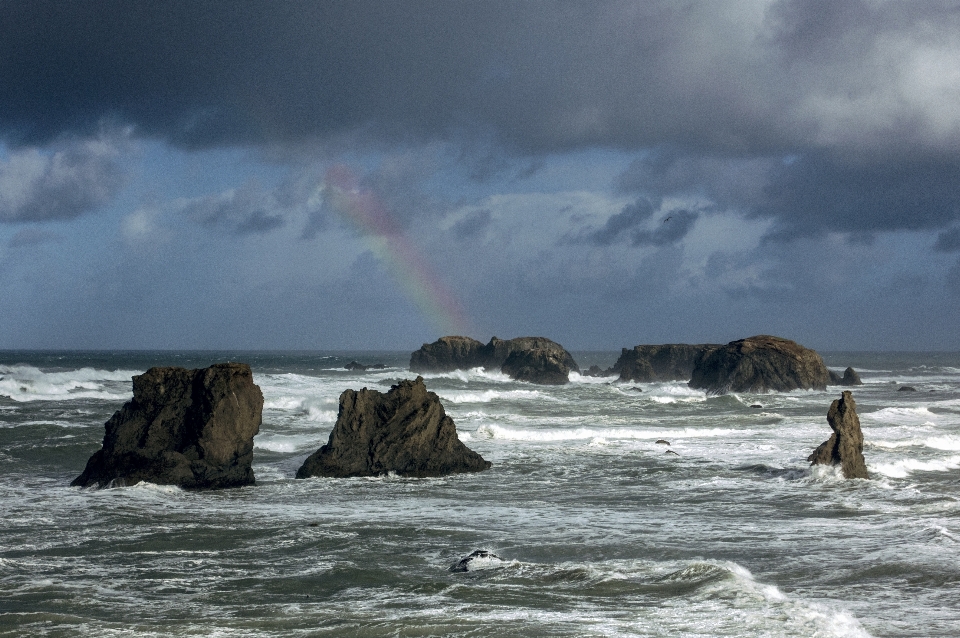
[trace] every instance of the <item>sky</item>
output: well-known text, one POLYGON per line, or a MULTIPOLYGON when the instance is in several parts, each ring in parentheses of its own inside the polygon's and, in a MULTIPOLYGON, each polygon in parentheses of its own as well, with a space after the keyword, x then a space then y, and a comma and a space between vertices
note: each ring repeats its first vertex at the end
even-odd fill
POLYGON ((92 1, 0 0, 0 349, 188 349, 411 350, 449 333, 488 338, 545 335, 573 350, 612 350, 644 343, 720 343, 757 334, 776 334, 820 350, 960 350, 960 3, 944 1, 825 0, 529 1, 92 1))

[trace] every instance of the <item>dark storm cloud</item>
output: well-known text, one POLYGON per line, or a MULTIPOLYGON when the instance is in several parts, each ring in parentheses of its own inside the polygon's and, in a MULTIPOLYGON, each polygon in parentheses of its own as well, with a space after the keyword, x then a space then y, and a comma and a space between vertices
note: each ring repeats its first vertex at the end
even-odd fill
POLYGON ((631 243, 636 246, 666 246, 676 243, 686 236, 698 218, 698 214, 687 210, 678 210, 672 212, 664 218, 654 230, 636 230, 631 235, 631 243))
POLYGON ((387 139, 442 139, 456 131, 488 136, 528 153, 596 146, 638 148, 661 143, 752 152, 814 145, 841 148, 912 147, 956 150, 960 131, 948 125, 939 136, 945 86, 918 83, 917 77, 951 62, 960 15, 953 4, 931 1, 904 3, 780 1, 776 2, 580 2, 366 1, 208 2, 189 0, 140 3, 117 0, 5 2, 0 30, 0 126, 11 141, 34 142, 97 126, 106 118, 135 124, 140 132, 189 146, 293 141, 359 130, 387 139))
POLYGON ((458 221, 451 227, 454 234, 458 239, 463 240, 474 239, 487 229, 491 222, 492 218, 491 211, 487 208, 472 212, 458 221))
POLYGON ((585 239, 591 243, 603 246, 608 245, 618 240, 624 232, 628 231, 645 222, 653 215, 655 208, 653 202, 646 198, 640 198, 635 202, 624 206, 620 213, 613 215, 608 219, 603 227, 587 235, 585 239))
POLYGON ((960 251, 960 228, 952 228, 940 233, 934 245, 934 249, 941 252, 951 252, 960 251))
POLYGON ((111 142, 99 140, 54 145, 53 150, 43 151, 35 148, 18 150, 4 160, 0 158, 0 222, 30 222, 72 219, 110 201, 126 180, 124 171, 118 160, 118 148, 111 142))

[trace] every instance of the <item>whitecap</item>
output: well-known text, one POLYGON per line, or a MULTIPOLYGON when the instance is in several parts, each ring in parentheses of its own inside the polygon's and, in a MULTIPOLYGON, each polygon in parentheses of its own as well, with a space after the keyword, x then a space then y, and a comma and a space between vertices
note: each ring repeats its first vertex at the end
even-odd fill
POLYGON ((903 459, 888 463, 881 462, 877 463, 868 463, 868 470, 893 478, 905 478, 913 472, 940 472, 954 470, 960 467, 960 456, 953 456, 942 459, 924 461, 916 459, 903 459))
POLYGON ((743 435, 752 433, 748 430, 737 430, 721 428, 648 429, 644 428, 574 428, 552 429, 514 429, 492 424, 483 424, 477 428, 477 435, 485 438, 501 440, 550 442, 557 441, 585 440, 602 439, 607 441, 614 440, 631 440, 701 438, 706 437, 722 437, 737 433, 743 435))

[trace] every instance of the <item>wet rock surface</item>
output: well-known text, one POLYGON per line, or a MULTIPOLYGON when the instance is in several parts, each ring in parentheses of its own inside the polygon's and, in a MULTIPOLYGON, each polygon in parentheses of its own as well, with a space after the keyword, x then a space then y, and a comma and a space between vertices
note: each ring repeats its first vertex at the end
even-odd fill
POLYGON ((829 372, 819 354, 792 341, 774 336, 760 335, 732 342, 724 346, 705 351, 697 358, 689 383, 690 387, 704 390, 712 394, 722 394, 730 392, 743 392, 760 393, 772 391, 784 392, 799 389, 825 389, 830 379, 829 372))
POLYGON ((252 468, 253 440, 261 424, 263 397, 259 387, 253 383, 250 365, 239 363, 221 363, 202 369, 189 370, 178 367, 155 367, 133 378, 133 398, 107 421, 102 449, 92 455, 83 472, 70 485, 85 487, 89 486, 130 485, 143 481, 192 489, 212 489, 253 485, 255 480, 252 468))
POLYGON ((296 474, 296 478, 377 476, 389 473, 413 477, 438 477, 456 473, 480 471, 489 468, 491 464, 459 441, 454 423, 446 413, 437 395, 427 390, 422 378, 404 380, 385 393, 367 389, 344 391, 340 397, 338 418, 327 443, 305 460, 296 474))
POLYGON ((479 562, 489 562, 493 561, 500 562, 504 561, 501 557, 490 551, 486 550, 476 550, 450 567, 450 571, 460 573, 470 571, 472 566, 479 562))
POLYGON ((812 465, 840 465, 843 475, 847 478, 869 478, 862 452, 863 446, 863 437, 854 399, 850 391, 844 391, 839 399, 833 401, 826 416, 833 433, 829 439, 816 448, 808 458, 812 465))

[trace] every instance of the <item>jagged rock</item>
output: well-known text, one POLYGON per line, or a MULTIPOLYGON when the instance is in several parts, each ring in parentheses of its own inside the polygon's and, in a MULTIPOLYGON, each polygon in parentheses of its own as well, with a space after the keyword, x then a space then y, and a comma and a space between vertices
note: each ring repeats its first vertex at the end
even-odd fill
POLYGON ((792 341, 774 336, 761 335, 732 342, 724 346, 705 351, 697 358, 689 384, 692 388, 703 389, 712 394, 723 394, 729 392, 745 392, 758 393, 772 391, 789 391, 797 389, 825 389, 829 379, 829 373, 819 354, 792 341))
POLYGON ((718 344, 663 344, 659 345, 637 345, 631 349, 623 348, 620 356, 611 371, 619 374, 620 381, 646 382, 669 381, 689 381, 697 358, 707 351, 722 347, 718 344))
POLYGON ((422 378, 418 376, 415 381, 405 380, 394 386, 386 394, 365 388, 359 391, 345 390, 340 397, 338 418, 327 443, 305 460, 296 475, 297 479, 315 476, 330 477, 378 476, 392 472, 402 476, 433 477, 455 473, 481 471, 490 467, 490 463, 464 445, 457 436, 454 422, 447 416, 437 395, 427 390, 422 378))
POLYGON ((127 403, 106 422, 102 448, 91 456, 83 473, 72 482, 73 486, 131 485, 141 481, 182 487, 188 489, 212 489, 253 485, 255 480, 252 468, 253 440, 261 424, 263 397, 259 387, 254 384, 250 366, 242 363, 220 363, 204 369, 190 370, 178 367, 155 367, 133 378, 133 399, 127 403))
POLYGON ((915 392, 917 391, 915 387, 909 386, 903 386, 898 389, 898 392, 915 392))
POLYGON ((532 379, 539 377, 552 380, 555 376, 553 367, 557 361, 561 368, 579 372, 579 368, 573 358, 562 346, 545 337, 526 337, 504 340, 494 337, 485 345, 469 337, 447 336, 431 344, 425 344, 411 355, 410 369, 414 372, 441 372, 478 367, 500 370, 514 378, 508 370, 528 370, 538 362, 546 367, 538 374, 527 372, 525 380, 540 383, 532 379), (545 351, 546 354, 531 355, 524 359, 515 359, 509 368, 504 369, 504 365, 514 353, 532 352, 538 350, 545 351))
POLYGON ((869 478, 862 452, 863 446, 863 437, 856 409, 856 404, 850 391, 843 391, 840 399, 834 400, 829 408, 827 419, 833 432, 829 439, 820 445, 807 459, 811 464, 840 465, 843 475, 847 478, 869 478))
POLYGON ((449 571, 456 572, 468 572, 471 568, 471 563, 479 559, 482 560, 502 562, 502 558, 494 553, 487 550, 476 550, 469 555, 463 558, 451 567, 449 571))

